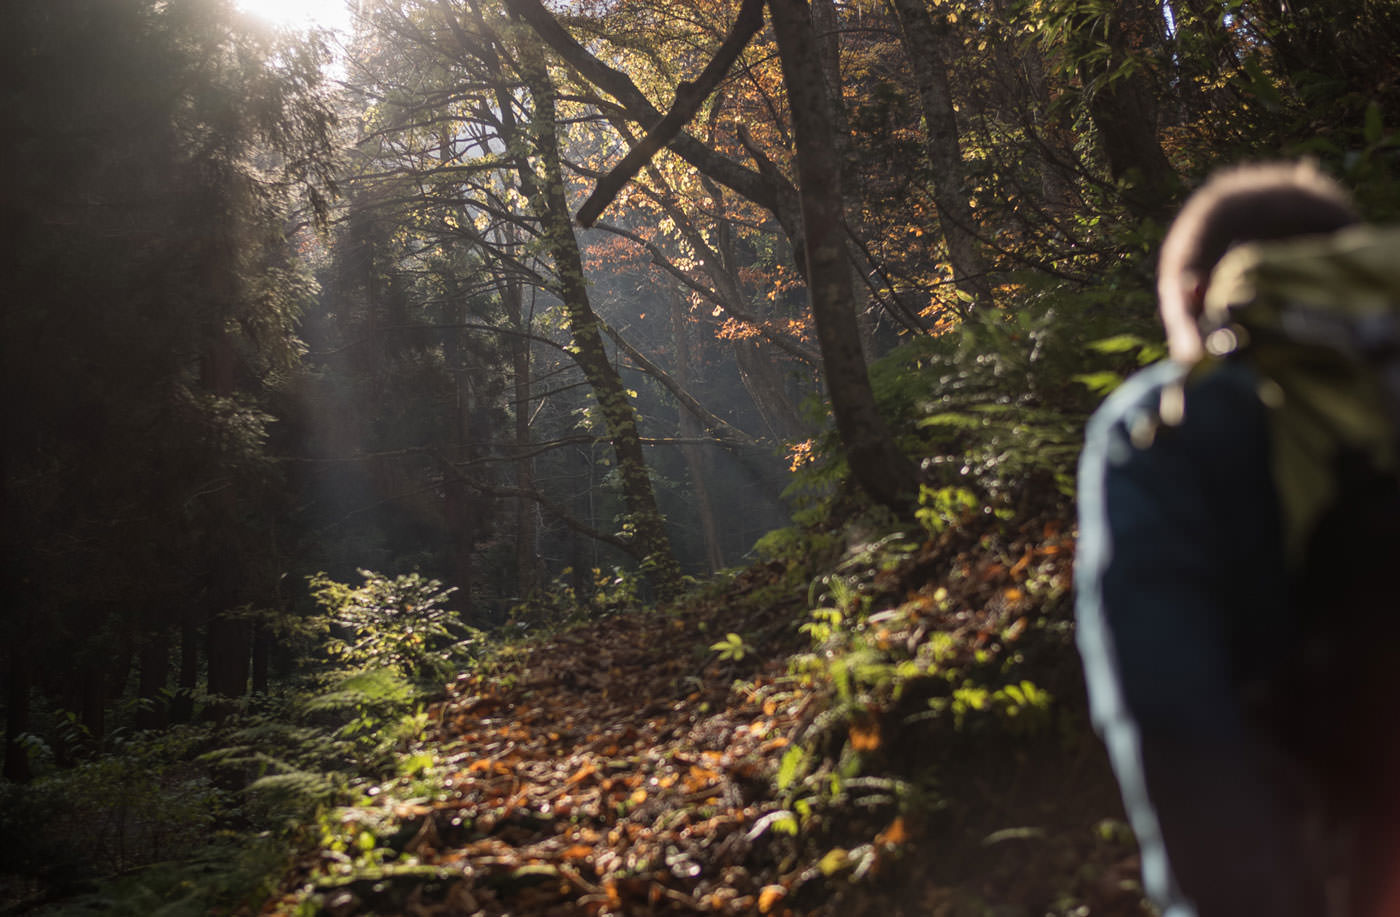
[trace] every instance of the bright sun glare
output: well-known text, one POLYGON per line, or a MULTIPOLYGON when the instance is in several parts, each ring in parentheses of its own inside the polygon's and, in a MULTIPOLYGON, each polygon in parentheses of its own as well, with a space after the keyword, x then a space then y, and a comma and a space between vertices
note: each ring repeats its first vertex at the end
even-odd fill
POLYGON ((237 0, 237 5, 246 11, 277 25, 299 28, 315 26, 347 32, 352 18, 352 10, 357 0, 237 0))

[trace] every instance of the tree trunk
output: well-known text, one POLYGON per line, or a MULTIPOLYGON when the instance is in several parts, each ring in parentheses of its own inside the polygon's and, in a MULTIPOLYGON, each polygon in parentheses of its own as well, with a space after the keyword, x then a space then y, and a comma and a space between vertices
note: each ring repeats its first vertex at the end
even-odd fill
POLYGON ((270 659, 272 644, 272 636, 268 627, 263 622, 258 622, 253 625, 251 671, 251 694, 266 696, 270 690, 270 659))
POLYGON ((804 245, 813 316, 823 359, 824 375, 839 436, 855 482, 876 502, 901 511, 907 511, 914 497, 916 476, 913 464, 897 450, 889 429, 878 414, 860 344, 849 265, 846 259, 839 159, 834 142, 830 110, 808 6, 801 0, 769 0, 769 8, 782 62, 785 83, 792 114, 804 234, 804 245))
POLYGON ((572 354, 594 393, 615 457, 635 551, 660 599, 669 599, 680 592, 681 574, 659 509, 643 453, 636 415, 619 374, 608 357, 596 316, 589 301, 580 253, 566 199, 555 120, 555 90, 546 70, 538 60, 528 60, 521 64, 535 107, 531 126, 543 171, 542 181, 536 181, 524 162, 520 172, 535 201, 546 247, 553 261, 572 340, 572 354))
MULTIPOLYGON (((543 41, 585 80, 612 96, 627 110, 628 117, 638 123, 649 126, 661 120, 661 114, 626 74, 603 63, 575 39, 539 0, 506 0, 507 9, 531 26, 543 41)), ((672 151, 709 177, 772 212, 790 238, 797 239, 801 233, 800 220, 792 188, 777 170, 753 170, 682 131, 667 144, 672 151)))
POLYGON ((28 754, 21 742, 21 737, 30 731, 31 680, 29 663, 20 652, 12 652, 9 662, 5 688, 6 716, 5 747, 3 769, 3 778, 17 783, 30 781, 32 775, 28 754))
POLYGON ((953 55, 949 23, 943 14, 933 18, 923 0, 889 0, 900 24, 903 45, 914 79, 925 123, 926 151, 934 177, 933 195, 956 287, 977 305, 991 306, 993 301, 984 261, 979 252, 975 221, 969 201, 965 169, 961 152, 958 125, 948 78, 948 67, 953 55))
POLYGON ((86 730, 91 752, 100 752, 105 738, 105 715, 107 699, 107 686, 109 667, 104 661, 91 660, 82 666, 77 676, 79 694, 78 699, 79 720, 86 730))
POLYGON ((1125 202, 1137 215, 1165 222, 1169 217, 1177 185, 1176 175, 1161 147, 1158 132, 1157 96, 1146 63, 1153 52, 1151 44, 1162 39, 1157 5, 1149 0, 1131 0, 1108 7, 1102 14, 1087 13, 1079 16, 1071 33, 1080 76, 1088 97, 1088 108, 1112 177, 1128 186, 1125 202), (1106 55, 1094 53, 1102 36, 1110 52, 1106 55))
POLYGON ((142 646, 140 654, 139 693, 141 704, 137 714, 137 728, 144 730, 160 729, 166 727, 166 699, 162 696, 167 684, 169 672, 169 639, 166 631, 162 630, 150 636, 142 646))
POLYGON ((170 705, 170 723, 187 723, 193 718, 194 706, 194 697, 198 684, 199 639, 197 623, 187 614, 181 625, 180 662, 178 690, 170 705))
MULTIPOLYGON (((713 573, 725 565, 714 508, 707 485, 709 462, 702 446, 688 441, 682 448, 692 489, 693 500, 700 520, 704 539, 708 572, 713 573)), ((689 389, 693 382, 691 337, 688 329, 684 304, 672 297, 669 304, 671 329, 675 358, 675 375, 680 385, 689 389)), ((682 408, 679 412, 678 427, 681 437, 686 440, 696 439, 705 435, 704 427, 692 413, 682 408)))
MULTIPOLYGON (((247 622, 233 616, 238 605, 243 578, 239 565, 240 550, 235 533, 238 516, 238 494, 230 487, 221 487, 211 497, 210 529, 204 533, 208 564, 206 606, 209 619, 206 634, 207 683, 209 694, 217 698, 241 698, 247 693, 251 648, 251 631, 247 622)), ((230 333, 220 330, 205 355, 202 381, 206 390, 219 397, 231 397, 236 391, 237 354, 230 333)), ((220 704, 210 713, 217 718, 231 710, 231 704, 220 704)))
MULTIPOLYGON (((207 681, 208 693, 214 697, 231 700, 243 697, 247 694, 251 659, 251 629, 249 623, 221 610, 212 614, 208 625, 206 657, 208 666, 207 681)), ((231 709, 232 704, 220 704, 219 716, 231 709)))
MULTIPOLYGON (((451 548, 453 583, 458 589, 455 600, 457 609, 469 621, 474 611, 472 597, 474 577, 474 551, 477 523, 473 495, 464 476, 450 467, 443 469, 444 509, 448 540, 451 548)), ((458 461, 467 460, 467 450, 459 445, 458 461)))
POLYGON ((511 336, 510 343, 513 372, 514 410, 514 443, 523 456, 515 462, 516 485, 522 493, 515 501, 515 547, 518 594, 527 597, 538 587, 540 578, 540 562, 538 554, 538 509, 528 495, 535 490, 534 461, 528 454, 531 442, 532 376, 530 344, 524 333, 528 330, 523 315, 521 288, 518 283, 510 282, 506 284, 505 298, 509 321, 521 334, 511 336))

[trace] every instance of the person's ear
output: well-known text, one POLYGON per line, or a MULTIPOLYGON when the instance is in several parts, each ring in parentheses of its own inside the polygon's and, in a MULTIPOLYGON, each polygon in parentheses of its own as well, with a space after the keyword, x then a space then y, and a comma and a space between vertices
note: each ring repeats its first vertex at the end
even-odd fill
POLYGON ((1204 313, 1204 302, 1208 286, 1208 278, 1194 278, 1186 286, 1185 290, 1191 314, 1198 318, 1204 313))
POLYGON ((1172 357, 1179 362, 1192 363, 1200 359, 1203 352, 1201 333, 1198 321, 1202 311, 1207 283, 1205 278, 1201 278, 1189 273, 1180 274, 1174 283, 1164 283, 1159 291, 1161 316, 1166 334, 1168 347, 1172 357))

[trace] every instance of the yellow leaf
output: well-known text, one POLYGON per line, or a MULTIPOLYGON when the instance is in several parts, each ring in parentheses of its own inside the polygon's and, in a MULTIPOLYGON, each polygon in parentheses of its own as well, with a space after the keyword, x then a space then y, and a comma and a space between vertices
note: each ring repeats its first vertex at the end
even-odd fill
POLYGON ((843 848, 833 848, 822 857, 818 864, 818 868, 823 875, 830 876, 851 866, 850 852, 843 848))

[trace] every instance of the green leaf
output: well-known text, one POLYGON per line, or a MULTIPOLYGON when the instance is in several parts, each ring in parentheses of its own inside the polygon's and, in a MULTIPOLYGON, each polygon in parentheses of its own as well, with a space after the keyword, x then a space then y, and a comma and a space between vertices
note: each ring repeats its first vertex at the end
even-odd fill
POLYGON ((1108 354, 1123 353, 1132 351, 1147 345, 1146 341, 1137 335, 1129 334, 1120 334, 1092 342, 1087 345, 1090 349, 1099 353, 1108 354))
POLYGON ((1258 55, 1251 55, 1244 60, 1243 65, 1245 72, 1249 79, 1249 90, 1263 102, 1270 106, 1277 106, 1282 104, 1282 98, 1272 78, 1266 74, 1260 64, 1258 55))
POLYGON ((800 775, 805 765, 806 753, 800 746, 792 746, 782 757, 775 780, 776 786, 780 792, 790 787, 800 775))
POLYGON ((1072 376, 1073 381, 1085 385, 1088 389, 1096 394, 1105 395, 1111 392, 1121 384, 1123 379, 1120 374, 1110 371, 1100 371, 1095 373, 1079 374, 1072 376))

